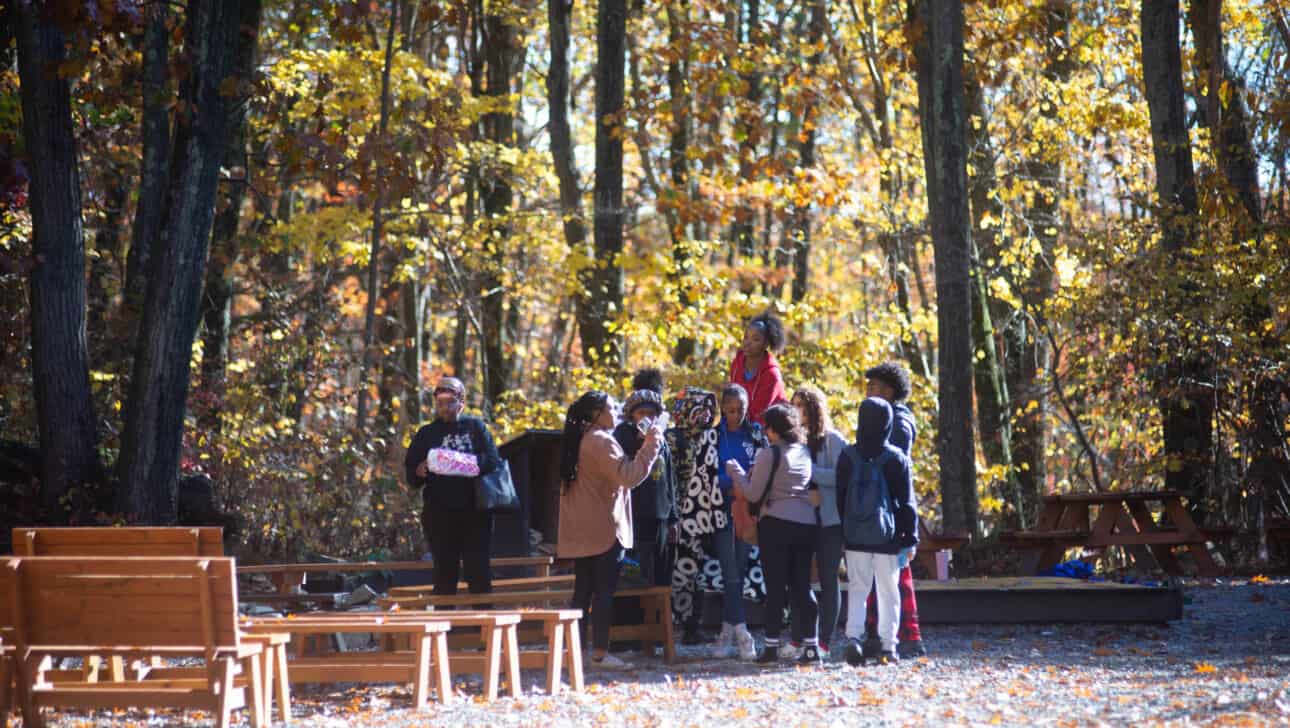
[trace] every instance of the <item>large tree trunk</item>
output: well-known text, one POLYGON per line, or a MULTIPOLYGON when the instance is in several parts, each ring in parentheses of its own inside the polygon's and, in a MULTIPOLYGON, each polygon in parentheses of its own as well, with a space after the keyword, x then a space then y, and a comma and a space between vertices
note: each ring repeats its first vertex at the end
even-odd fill
MULTIPOLYGON (((482 279, 484 294, 481 308, 484 333, 484 354, 487 361, 487 375, 484 385, 485 403, 488 410, 509 386, 513 362, 512 346, 507 336, 505 290, 501 274, 507 266, 507 254, 512 228, 510 217, 513 197, 511 179, 513 168, 504 164, 494 164, 490 173, 481 179, 481 194, 487 229, 490 233, 488 259, 482 279)), ((489 13, 484 17, 486 80, 485 96, 502 99, 509 97, 517 70, 516 59, 522 56, 520 35, 504 15, 498 14, 500 6, 486 3, 489 13)), ((485 137, 499 147, 515 148, 515 120, 513 110, 509 108, 505 111, 496 111, 482 117, 485 137)))
POLYGON ((251 3, 257 10, 261 0, 189 0, 184 38, 189 72, 182 85, 180 107, 176 113, 175 141, 162 237, 151 258, 147 278, 147 292, 127 401, 119 467, 121 484, 117 494, 117 508, 135 522, 170 525, 177 519, 177 483, 194 335, 197 329, 201 289, 210 238, 220 166, 227 148, 231 105, 237 102, 224 94, 225 82, 232 76, 244 3, 251 3))
POLYGON ((89 379, 89 357, 86 336, 85 250, 82 223, 80 178, 70 99, 70 83, 58 68, 66 57, 65 38, 50 16, 35 3, 20 3, 9 11, 17 43, 25 146, 30 159, 29 202, 33 231, 33 253, 37 261, 30 278, 32 366, 40 443, 41 505, 49 522, 66 523, 69 515, 62 499, 72 490, 102 480, 89 379))
MULTIPOLYGON (((1163 250, 1181 259, 1194 231, 1198 205, 1194 169, 1187 128, 1179 39, 1179 5, 1177 0, 1143 0, 1141 14, 1143 81, 1150 117, 1163 250)), ((1204 494, 1211 469, 1213 401, 1202 385, 1210 379, 1200 352, 1187 352, 1165 367, 1160 402, 1163 423, 1166 487, 1194 495, 1204 494)), ((1180 332, 1187 327, 1183 321, 1174 321, 1174 328, 1180 332)))
MULTIPOLYGON (((572 135, 568 118, 570 85, 569 58, 571 0, 548 0, 550 59, 546 83, 549 113, 549 126, 551 154, 558 182, 561 213, 565 239, 570 251, 584 254, 596 265, 593 252, 586 248, 586 224, 583 216, 580 185, 574 162, 572 135)), ((578 298, 576 314, 585 345, 594 326, 590 296, 585 290, 578 298)), ((592 280, 591 270, 581 276, 584 283, 592 280)))
MULTIPOLYGON (((386 200, 386 185, 379 169, 374 169, 373 176, 375 189, 372 216, 372 223, 366 288, 368 296, 366 303, 355 429, 361 432, 365 429, 370 400, 369 381, 372 368, 378 365, 380 358, 375 346, 377 299, 381 297, 380 282, 381 246, 384 234, 384 207, 386 200)), ((390 76, 394 52, 394 43, 400 9, 401 0, 391 0, 390 11, 381 78, 380 105, 373 156, 373 165, 381 164, 387 145, 387 133, 391 101, 390 94, 390 76)))
MULTIPOLYGON (((799 302, 805 297, 809 285, 811 238, 810 206, 794 206, 792 221, 793 271, 791 294, 793 302, 799 302)), ((802 113, 802 128, 798 137, 798 167, 804 170, 810 170, 815 166, 816 122, 818 111, 816 92, 813 88, 808 91, 809 97, 802 113)), ((813 48, 818 48, 822 41, 827 20, 827 9, 823 0, 814 0, 810 4, 806 42, 813 48)), ((822 53, 816 49, 806 60, 807 74, 813 77, 820 63, 822 53)))
MULTIPOLYGON (((689 198, 690 168, 688 156, 692 118, 692 105, 688 79, 689 8, 687 0, 673 0, 667 7, 669 45, 674 51, 669 58, 667 77, 673 122, 669 142, 669 172, 671 185, 668 202, 660 201, 660 206, 669 212, 668 220, 672 241, 672 255, 675 268, 674 282, 677 289, 678 305, 683 315, 693 307, 690 285, 693 264, 686 222, 694 217, 689 198)), ((673 357, 674 364, 684 366, 690 363, 695 353, 697 343, 693 337, 683 335, 678 338, 673 357)))
POLYGON ((169 75, 170 26, 170 3, 154 2, 147 5, 145 26, 142 43, 142 157, 140 169, 140 186, 127 262, 126 280, 124 287, 124 307, 132 334, 136 331, 146 295, 147 278, 152 252, 159 244, 165 211, 171 149, 171 129, 170 112, 172 97, 169 75))
POLYGON ((1012 508, 1004 514, 1010 528, 1023 529, 1029 527, 1029 512, 1018 490, 1013 465, 1008 391, 993 326, 992 305, 988 283, 990 272, 987 262, 997 260, 999 248, 998 236, 1004 212, 996 192, 995 156, 985 109, 984 94, 980 79, 973 73, 966 86, 966 99, 969 117, 969 161, 976 174, 970 179, 970 197, 973 229, 972 288, 973 337, 976 354, 974 361, 974 378, 978 411, 977 425, 987 463, 1005 468, 1006 487, 1003 500, 1012 508))
POLYGON ((602 0, 598 6, 597 31, 595 170, 594 197, 594 263, 584 281, 586 299, 580 318, 584 354, 591 364, 613 370, 621 367, 620 338, 608 327, 622 311, 622 268, 619 260, 623 247, 623 149, 621 127, 624 104, 626 0, 602 0))
MULTIPOLYGON (((755 169, 755 159, 762 121, 761 115, 762 81, 759 60, 753 60, 750 71, 741 75, 747 86, 744 108, 736 113, 736 136, 741 138, 739 146, 739 181, 751 188, 755 169)), ((741 196, 734 213, 734 221, 731 227, 732 244, 739 255, 750 260, 755 254, 755 209, 745 194, 741 196)), ((744 0, 744 34, 742 42, 745 52, 751 53, 753 48, 760 40, 760 0, 744 0)))
POLYGON ((924 160, 934 251, 939 340, 938 391, 938 447, 944 527, 948 530, 979 533, 973 422, 973 365, 970 254, 971 236, 966 166, 967 142, 963 79, 963 9, 961 0, 918 0, 915 22, 923 31, 916 45, 920 118, 923 126, 924 160))
MULTIPOLYGON (((242 177, 225 180, 213 223, 211 247, 201 308, 203 353, 200 371, 200 388, 208 398, 201 427, 215 432, 219 431, 225 390, 234 281, 233 270, 240 256, 239 229, 241 210, 251 178, 251 161, 248 148, 247 105, 241 102, 232 109, 230 117, 230 142, 225 153, 224 167, 229 170, 242 170, 242 177)), ((242 3, 243 16, 240 20, 241 31, 234 59, 234 73, 238 78, 249 79, 255 70, 260 4, 242 3)))

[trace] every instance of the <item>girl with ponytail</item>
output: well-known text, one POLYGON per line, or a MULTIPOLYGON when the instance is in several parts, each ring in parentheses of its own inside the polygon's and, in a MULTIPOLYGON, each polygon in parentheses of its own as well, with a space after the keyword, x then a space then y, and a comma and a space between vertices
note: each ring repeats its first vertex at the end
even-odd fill
POLYGON ((560 502, 557 555, 575 561, 575 586, 572 606, 582 610, 592 624, 592 664, 601 666, 624 667, 624 662, 608 654, 613 595, 619 571, 619 563, 623 550, 633 546, 632 511, 629 491, 639 485, 650 472, 659 453, 663 434, 658 426, 650 428, 636 457, 628 457, 611 433, 617 420, 611 400, 605 392, 594 391, 583 395, 569 409, 565 421, 560 470, 563 483, 560 502))

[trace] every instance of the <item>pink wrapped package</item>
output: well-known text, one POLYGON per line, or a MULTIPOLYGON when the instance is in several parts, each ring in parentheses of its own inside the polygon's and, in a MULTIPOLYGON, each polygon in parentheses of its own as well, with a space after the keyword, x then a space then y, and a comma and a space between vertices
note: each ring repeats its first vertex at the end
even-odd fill
POLYGON ((441 475, 464 477, 474 477, 479 475, 479 467, 476 457, 472 454, 457 451, 443 448, 433 448, 428 451, 426 462, 430 472, 441 475))

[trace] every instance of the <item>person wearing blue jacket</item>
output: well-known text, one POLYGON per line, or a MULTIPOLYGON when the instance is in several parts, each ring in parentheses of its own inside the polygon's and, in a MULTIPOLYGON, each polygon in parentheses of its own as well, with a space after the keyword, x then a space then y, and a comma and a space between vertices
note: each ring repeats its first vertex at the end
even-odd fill
POLYGON ((842 452, 835 471, 838 510, 842 517, 848 577, 848 605, 846 661, 854 667, 870 657, 881 664, 896 662, 900 601, 898 583, 900 571, 918 540, 918 518, 914 497, 911 465, 908 457, 889 442, 894 420, 892 407, 882 398, 868 397, 860 406, 857 443, 842 452), (868 591, 876 591, 879 618, 877 628, 882 651, 876 655, 866 655, 861 643, 866 617, 868 591))

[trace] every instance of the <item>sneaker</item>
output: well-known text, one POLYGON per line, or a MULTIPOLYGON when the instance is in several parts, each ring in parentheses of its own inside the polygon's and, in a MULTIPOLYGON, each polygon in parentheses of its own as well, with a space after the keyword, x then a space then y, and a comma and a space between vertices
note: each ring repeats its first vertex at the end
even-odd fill
POLYGON ((892 665, 899 662, 899 658, 897 652, 894 650, 883 650, 876 657, 875 662, 879 665, 892 665))
POLYGON ((797 664, 803 666, 813 666, 817 667, 823 665, 823 659, 819 647, 815 645, 806 645, 802 650, 800 655, 797 659, 797 664))
POLYGON ((908 659, 925 656, 926 650, 921 639, 899 643, 897 651, 900 659, 908 659))
POLYGON ((802 654, 802 646, 791 642, 786 644, 780 644, 779 649, 779 656, 789 661, 796 661, 802 654))
POLYGON ((735 636, 734 627, 728 623, 723 623, 721 632, 717 640, 712 647, 712 657, 718 659, 727 659, 733 655, 735 644, 735 636))
POLYGON ((757 655, 755 641, 753 637, 745 625, 741 624, 733 628, 735 645, 740 659, 746 661, 756 659, 757 655))
POLYGON ((863 664, 865 656, 862 646, 859 640, 855 639, 849 639, 844 649, 844 657, 847 664, 853 667, 857 667, 863 664))
POLYGON ((778 662, 780 654, 779 655, 780 647, 777 645, 766 645, 761 652, 756 658, 756 662, 762 664, 772 664, 778 662))
POLYGON ((837 657, 832 652, 827 644, 822 643, 818 645, 818 649, 822 662, 827 663, 832 661, 837 657))
POLYGON ((863 643, 863 652, 868 657, 876 657, 882 650, 882 644, 880 639, 874 633, 866 633, 863 643))
POLYGON ((706 640, 701 631, 696 627, 687 627, 683 631, 681 645, 692 646, 706 644, 706 640))
POLYGON ((607 654, 598 659, 593 656, 587 661, 593 668, 606 669, 625 669, 629 667, 628 663, 608 652, 607 654))

